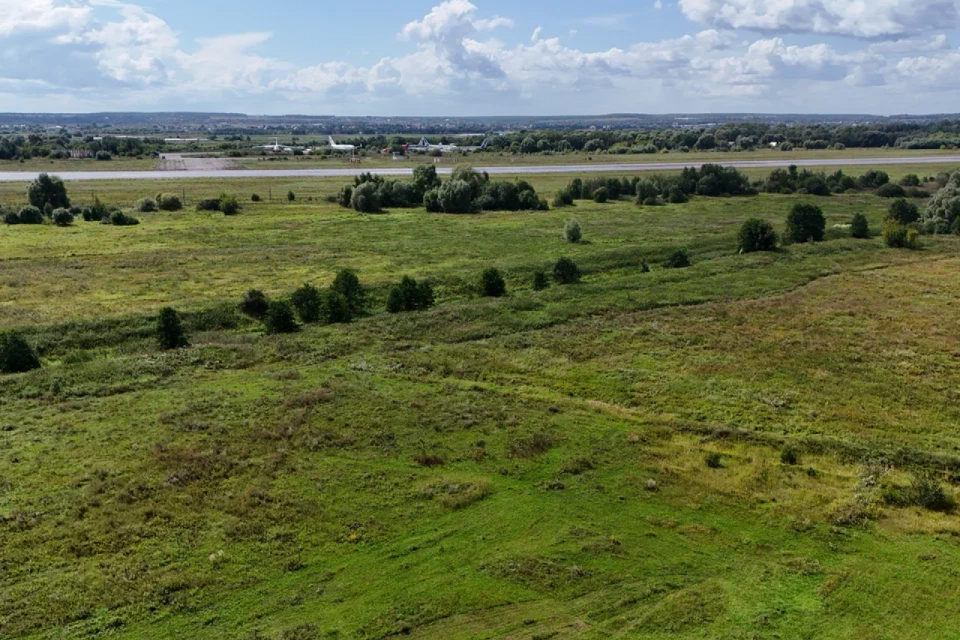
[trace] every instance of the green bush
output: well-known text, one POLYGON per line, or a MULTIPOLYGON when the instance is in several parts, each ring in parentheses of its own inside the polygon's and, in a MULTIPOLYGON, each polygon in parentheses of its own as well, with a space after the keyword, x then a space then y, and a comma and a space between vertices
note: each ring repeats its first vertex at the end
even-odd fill
POLYGON ((571 243, 580 243, 582 240, 582 229, 580 223, 575 220, 571 220, 566 223, 564 231, 564 235, 567 241, 571 243))
POLYGON ((470 213, 473 209, 473 189, 470 183, 464 180, 453 179, 443 184, 438 191, 439 202, 441 210, 446 213, 470 213))
POLYGON ((408 276, 404 276, 400 283, 391 288, 387 303, 387 311, 391 313, 398 313, 408 311, 424 310, 433 306, 434 300, 432 285, 426 281, 419 283, 414 279, 408 276))
POLYGON ((30 205, 21 208, 19 212, 18 217, 20 224, 42 224, 44 219, 43 214, 40 209, 35 206, 30 205))
POLYGON ((18 213, 8 211, 3 213, 3 220, 4 224, 11 225, 20 224, 20 219, 18 213))
POLYGON ((423 205, 428 212, 434 213, 438 213, 443 211, 440 199, 439 188, 429 190, 424 194, 423 205))
POLYGON ((162 193, 157 195, 156 200, 158 209, 162 211, 172 212, 181 210, 183 206, 181 199, 177 194, 162 193))
POLYGON ((869 170, 858 178, 857 181, 858 185, 862 188, 869 189, 878 189, 884 185, 889 183, 889 176, 885 171, 869 170))
POLYGON ((654 196, 655 197, 650 197, 645 199, 642 203, 645 206, 651 206, 655 207, 658 206, 662 206, 663 203, 658 198, 654 196))
POLYGON ((605 187, 600 187, 593 192, 593 199, 595 203, 602 204, 607 202, 610 197, 608 189, 605 187))
POLYGON ((789 240, 793 242, 804 243, 812 240, 818 242, 824 239, 826 223, 822 210, 818 206, 807 204, 795 204, 788 216, 786 233, 789 240))
POLYGON ((919 234, 917 230, 909 226, 898 223, 893 220, 888 220, 884 227, 883 234, 883 238, 887 246, 891 248, 898 248, 915 249, 919 248, 919 234))
POLYGON ((158 211, 158 206, 156 200, 152 198, 146 197, 137 201, 135 205, 135 211, 142 213, 149 213, 158 211))
POLYGON ((56 208, 70 208, 70 202, 64 181, 58 177, 49 175, 42 172, 28 187, 28 200, 30 204, 40 210, 44 210, 49 206, 51 211, 56 208))
POLYGON ((347 185, 340 189, 336 197, 337 202, 341 207, 348 208, 352 208, 353 186, 347 185))
POLYGON ((778 236, 772 225, 767 221, 755 218, 751 218, 744 222, 738 233, 738 248, 740 252, 745 253, 768 251, 775 251, 779 240, 778 236))
POLYGON ((34 350, 20 334, 14 331, 0 332, 0 373, 11 374, 25 372, 40 368, 41 364, 39 358, 34 350))
POLYGON ((114 211, 106 218, 101 222, 107 222, 115 226, 135 226, 139 224, 139 220, 131 216, 126 215, 120 211, 114 211))
POLYGON ((75 217, 66 209, 61 208, 55 210, 52 215, 51 218, 55 225, 61 227, 66 227, 72 225, 75 217))
POLYGON ((239 200, 235 195, 222 193, 219 198, 219 209, 224 215, 229 216, 237 215, 240 211, 241 207, 239 200))
POLYGON ((291 190, 292 191, 288 191, 287 198, 288 202, 293 202, 296 200, 296 196, 294 192, 291 190))
POLYGON ((905 190, 900 186, 892 183, 888 183, 879 187, 876 192, 877 195, 884 198, 901 198, 906 195, 905 190))
POLYGON ((311 324, 319 321, 323 310, 323 300, 319 291, 314 287, 308 284, 304 284, 293 293, 291 297, 291 302, 301 321, 308 324, 311 324))
POLYGON ((901 224, 908 225, 917 222, 920 218, 920 213, 917 205, 904 199, 897 199, 891 204, 887 219, 896 221, 901 224))
POLYGON ((353 318, 349 302, 341 293, 333 290, 327 292, 324 298, 323 310, 326 322, 330 324, 343 324, 350 323, 353 318))
POLYGON ((353 189, 350 202, 351 207, 356 211, 362 213, 377 213, 382 211, 381 201, 377 183, 373 182, 364 182, 353 189))
POLYGON ((170 350, 182 348, 190 346, 185 336, 179 315, 173 308, 167 307, 160 310, 156 331, 159 347, 164 350, 170 350))
POLYGON ((251 195, 251 201, 257 203, 261 202, 261 197, 257 194, 255 193, 251 195))
POLYGON ((553 275, 554 279, 557 283, 566 285, 579 282, 582 274, 578 266, 570 259, 566 257, 561 257, 553 267, 553 275))
POLYGON ((689 198, 682 188, 674 186, 669 188, 668 197, 668 201, 672 204, 682 204, 688 202, 689 198))
POLYGON ((794 466, 800 464, 801 460, 800 452, 797 448, 788 445, 781 450, 780 459, 782 464, 794 466))
POLYGON ((705 464, 708 468, 715 469, 719 469, 723 467, 723 459, 721 454, 716 452, 710 452, 705 455, 704 460, 705 464))
POLYGON ((268 334, 282 334, 293 333, 299 330, 291 305, 285 301, 270 301, 267 306, 267 311, 263 318, 264 325, 268 334))
POLYGON ((366 293, 358 277, 355 272, 349 269, 344 269, 338 272, 331 287, 332 290, 342 295, 345 299, 352 314, 357 314, 362 313, 366 306, 366 293))
POLYGON ((269 302, 263 291, 252 289, 246 292, 238 307, 240 312, 252 318, 260 320, 264 318, 267 313, 269 306, 269 302))
POLYGON ((921 183, 919 176, 916 174, 908 174, 900 180, 899 184, 904 187, 919 187, 921 183))
POLYGON ((95 195, 93 205, 84 208, 81 213, 82 216, 85 221, 92 221, 101 222, 107 215, 107 207, 95 195))
POLYGON ((932 511, 948 512, 953 511, 956 505, 952 496, 948 495, 938 478, 929 471, 916 475, 909 489, 908 494, 912 503, 932 511))
POLYGON ((547 289, 549 286, 549 280, 546 273, 543 271, 538 271, 534 273, 533 282, 533 287, 534 291, 541 291, 547 289))
POLYGON ((503 297, 506 293, 506 284, 502 275, 498 269, 492 267, 484 270, 481 276, 480 287, 481 295, 485 297, 503 297))
POLYGON ((851 224, 851 234, 853 238, 864 239, 868 239, 870 236, 870 231, 867 218, 862 213, 857 213, 853 218, 851 224))
POLYGON ((685 268, 690 266, 691 264, 688 251, 685 249, 677 249, 670 254, 664 264, 664 268, 685 268))

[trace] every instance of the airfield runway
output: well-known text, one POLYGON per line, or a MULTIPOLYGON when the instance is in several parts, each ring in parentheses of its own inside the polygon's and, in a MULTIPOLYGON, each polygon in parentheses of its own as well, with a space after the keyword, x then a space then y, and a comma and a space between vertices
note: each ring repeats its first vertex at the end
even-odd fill
MULTIPOLYGON (((102 171, 56 172, 65 181, 149 180, 285 178, 351 177, 363 171, 385 176, 410 176, 414 168, 369 168, 359 164, 357 168, 256 170, 230 169, 194 169, 155 171, 102 171)), ((485 171, 492 175, 606 173, 623 173, 668 171, 703 166, 703 162, 676 162, 672 163, 628 163, 606 164, 602 163, 571 165, 474 167, 479 171, 485 171)), ((942 164, 960 163, 960 155, 943 156, 825 159, 741 161, 725 161, 721 156, 713 163, 739 168, 774 168, 794 165, 800 167, 827 167, 942 164)), ((0 182, 27 182, 33 180, 40 172, 0 172, 0 182)), ((438 167, 439 174, 451 174, 453 166, 438 167)))

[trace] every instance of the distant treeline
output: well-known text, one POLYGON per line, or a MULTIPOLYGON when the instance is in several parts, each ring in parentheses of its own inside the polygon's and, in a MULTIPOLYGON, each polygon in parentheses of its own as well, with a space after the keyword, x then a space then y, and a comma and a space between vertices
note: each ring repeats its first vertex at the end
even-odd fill
POLYGON ((31 133, 10 135, 0 138, 0 160, 28 160, 35 157, 55 159, 70 157, 70 151, 85 151, 92 157, 102 160, 107 160, 114 156, 134 157, 148 155, 158 152, 166 146, 163 139, 104 136, 100 141, 91 136, 75 136, 65 133, 59 133, 55 135, 46 135, 31 133))

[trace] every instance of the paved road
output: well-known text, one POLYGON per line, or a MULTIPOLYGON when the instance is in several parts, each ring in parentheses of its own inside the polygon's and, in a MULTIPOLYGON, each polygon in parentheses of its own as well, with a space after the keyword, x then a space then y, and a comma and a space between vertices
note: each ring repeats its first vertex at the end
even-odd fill
MULTIPOLYGON (((387 176, 409 176, 413 168, 370 168, 359 166, 355 168, 331 169, 230 170, 218 169, 166 171, 107 171, 61 172, 56 174, 67 181, 220 179, 351 177, 362 171, 387 176)), ((794 165, 801 167, 830 167, 904 165, 960 164, 960 155, 945 156, 929 156, 835 159, 827 159, 740 161, 726 161, 718 156, 716 163, 739 168, 773 168, 794 165)), ((677 163, 613 164, 598 163, 579 165, 475 167, 492 175, 597 173, 602 172, 627 173, 679 170, 688 167, 698 167, 704 164, 699 162, 687 163, 677 163)), ((28 182, 39 174, 32 172, 0 172, 0 182, 28 182)), ((453 168, 448 166, 437 169, 439 174, 450 174, 453 168)))

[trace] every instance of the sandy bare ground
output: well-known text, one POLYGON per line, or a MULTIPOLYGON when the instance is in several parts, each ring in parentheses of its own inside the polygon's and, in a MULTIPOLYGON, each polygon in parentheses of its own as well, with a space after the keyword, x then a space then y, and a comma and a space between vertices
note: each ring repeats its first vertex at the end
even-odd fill
POLYGON ((158 166, 158 171, 220 171, 240 168, 236 162, 230 159, 220 158, 208 158, 198 157, 182 154, 167 153, 169 154, 162 154, 158 166))

